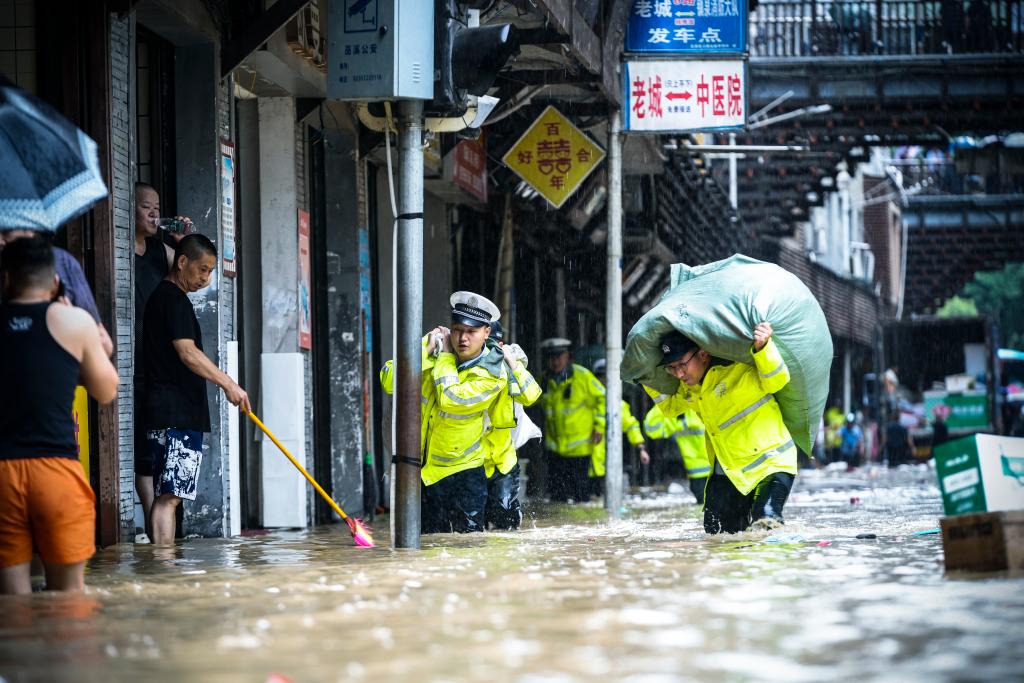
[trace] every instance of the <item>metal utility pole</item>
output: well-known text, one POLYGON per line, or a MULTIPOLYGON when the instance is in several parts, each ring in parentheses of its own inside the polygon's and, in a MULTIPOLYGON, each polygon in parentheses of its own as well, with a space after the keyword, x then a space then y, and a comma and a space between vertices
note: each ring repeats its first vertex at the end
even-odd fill
MULTIPOLYGON (((729 197, 731 207, 735 210, 738 206, 738 190, 737 167, 737 155, 733 153, 729 155, 729 197)), ((732 148, 736 146, 736 133, 729 133, 729 144, 732 148)))
POLYGON ((564 266, 555 268, 555 289, 556 311, 555 332, 556 336, 563 338, 567 336, 567 311, 566 286, 566 275, 564 266))
POLYGON ((396 493, 393 544, 395 548, 419 549, 421 525, 420 495, 421 451, 421 349, 423 290, 423 102, 419 100, 402 100, 398 103, 399 181, 398 213, 396 226, 397 258, 393 266, 396 272, 395 311, 395 366, 394 415, 396 467, 396 493))
POLYGON ((622 391, 620 374, 622 322, 622 137, 620 130, 620 112, 613 109, 610 113, 608 148, 607 251, 606 313, 606 421, 605 434, 606 454, 605 507, 610 517, 616 518, 620 516, 623 494, 623 472, 621 410, 622 391))

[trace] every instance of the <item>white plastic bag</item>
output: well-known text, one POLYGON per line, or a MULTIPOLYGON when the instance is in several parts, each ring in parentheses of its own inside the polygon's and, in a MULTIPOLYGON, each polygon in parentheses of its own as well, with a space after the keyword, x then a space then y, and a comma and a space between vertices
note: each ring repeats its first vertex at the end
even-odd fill
POLYGON ((542 438, 542 433, 539 427, 535 425, 524 410, 523 406, 519 404, 515 404, 514 411, 517 423, 512 432, 512 439, 514 448, 518 450, 530 440, 535 438, 538 439, 542 438))

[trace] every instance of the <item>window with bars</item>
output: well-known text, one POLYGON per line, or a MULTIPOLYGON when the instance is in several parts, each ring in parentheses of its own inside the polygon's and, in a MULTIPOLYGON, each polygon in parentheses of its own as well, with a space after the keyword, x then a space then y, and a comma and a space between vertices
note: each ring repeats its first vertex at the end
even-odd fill
POLYGON ((36 52, 35 0, 0 0, 0 73, 28 92, 35 94, 37 77, 36 52))

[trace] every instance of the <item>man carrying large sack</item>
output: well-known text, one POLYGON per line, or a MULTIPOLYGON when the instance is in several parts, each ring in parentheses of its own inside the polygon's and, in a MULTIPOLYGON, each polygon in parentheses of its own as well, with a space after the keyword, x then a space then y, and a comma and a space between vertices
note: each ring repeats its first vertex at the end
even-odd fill
POLYGON ((670 396, 644 386, 666 417, 675 418, 690 408, 695 410, 705 424, 708 455, 713 471, 705 489, 704 526, 707 533, 737 533, 751 526, 770 529, 783 524, 782 510, 797 473, 797 449, 774 395, 790 381, 789 369, 771 338, 774 330, 768 322, 760 322, 753 331, 753 345, 749 348, 754 365, 715 358, 680 332, 670 332, 661 338, 662 367, 680 382, 677 392, 670 396))

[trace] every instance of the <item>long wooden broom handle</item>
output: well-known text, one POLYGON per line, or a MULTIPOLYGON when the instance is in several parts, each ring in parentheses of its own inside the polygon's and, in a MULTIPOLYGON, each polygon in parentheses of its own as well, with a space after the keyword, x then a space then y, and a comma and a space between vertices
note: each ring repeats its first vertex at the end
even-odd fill
POLYGON ((343 520, 347 520, 348 516, 332 498, 318 483, 264 424, 253 412, 249 411, 248 416, 273 442, 324 499, 343 520))

